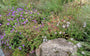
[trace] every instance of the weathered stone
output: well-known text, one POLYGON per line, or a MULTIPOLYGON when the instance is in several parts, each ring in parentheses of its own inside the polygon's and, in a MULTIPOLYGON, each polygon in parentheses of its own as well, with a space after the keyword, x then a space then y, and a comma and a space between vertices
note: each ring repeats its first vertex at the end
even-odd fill
POLYGON ((78 56, 74 54, 77 52, 77 48, 74 44, 73 46, 73 43, 67 41, 67 40, 60 38, 58 39, 50 40, 46 42, 42 43, 36 51, 36 55, 39 56, 71 56, 69 55, 76 56, 78 56), (72 54, 73 54, 74 55, 72 55, 72 54))

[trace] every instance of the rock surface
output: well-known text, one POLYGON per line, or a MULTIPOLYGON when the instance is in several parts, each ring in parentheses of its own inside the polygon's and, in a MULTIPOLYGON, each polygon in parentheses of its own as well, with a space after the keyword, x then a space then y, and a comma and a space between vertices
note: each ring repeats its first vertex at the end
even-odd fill
POLYGON ((72 55, 73 56, 77 56, 75 53, 77 52, 77 48, 74 44, 73 46, 73 43, 67 41, 67 40, 60 38, 58 39, 50 40, 46 42, 42 43, 36 51, 36 55, 39 56, 68 56, 72 55))
POLYGON ((1 34, 0 37, 0 56, 5 56, 1 48, 1 34))

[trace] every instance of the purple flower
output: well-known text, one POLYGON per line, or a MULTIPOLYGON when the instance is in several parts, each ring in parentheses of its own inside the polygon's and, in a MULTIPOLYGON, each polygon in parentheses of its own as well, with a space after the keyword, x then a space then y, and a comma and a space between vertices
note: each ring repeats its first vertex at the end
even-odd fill
POLYGON ((1 39, 5 38, 3 37, 5 36, 1 36, 1 39))
POLYGON ((10 45, 9 48, 10 49, 11 49, 10 45))
POLYGON ((10 23, 7 23, 8 26, 10 23))
POLYGON ((30 18, 32 18, 31 15, 30 18))
POLYGON ((39 26, 42 27, 42 25, 39 26))
POLYGON ((14 9, 14 7, 11 8, 14 9))
POLYGON ((32 14, 32 12, 29 13, 32 14))
POLYGON ((34 28, 36 27, 34 26, 33 26, 34 28))
POLYGON ((24 19, 23 17, 22 19, 24 19))
POLYGON ((23 12, 20 13, 23 14, 23 12))
POLYGON ((43 18, 44 21, 46 18, 43 18))
POLYGON ((2 25, 0 22, 0 27, 2 25))
POLYGON ((25 21, 28 22, 28 20, 25 21))
POLYGON ((24 21, 24 24, 26 24, 26 21, 24 21))
POLYGON ((18 17, 17 20, 18 22, 18 17))
POLYGON ((4 32, 4 37, 6 35, 4 32))
POLYGON ((0 17, 2 16, 1 14, 0 17))
POLYGON ((12 27, 15 28, 15 26, 12 27))
POLYGON ((34 50, 30 52, 32 53, 36 52, 34 51, 34 50))
POLYGON ((6 19, 9 21, 10 21, 10 19, 6 19))
POLYGON ((21 15, 20 15, 21 17, 23 16, 21 15))
POLYGON ((13 11, 12 14, 13 14, 17 11, 13 11))
POLYGON ((40 14, 38 13, 37 13, 38 15, 40 14))
POLYGON ((6 44, 6 42, 3 43, 6 44))
POLYGON ((13 13, 12 16, 15 16, 13 13))
POLYGON ((21 35, 21 31, 19 34, 21 35))
POLYGON ((34 21, 36 23, 38 22, 35 20, 31 20, 34 21))
POLYGON ((17 24, 16 22, 15 25, 17 24))
POLYGON ((12 8, 11 11, 13 11, 12 8))
POLYGON ((17 33, 17 30, 16 31, 17 33))
POLYGON ((10 32, 12 33, 14 30, 13 28, 10 32))
POLYGON ((2 41, 1 43, 3 44, 5 42, 2 41))
POLYGON ((12 22, 14 19, 15 18, 11 18, 12 22))
POLYGON ((24 47, 26 45, 23 44, 22 46, 24 47))
POLYGON ((6 45, 9 46, 9 44, 6 45))
POLYGON ((20 50, 23 48, 19 47, 19 51, 20 50))

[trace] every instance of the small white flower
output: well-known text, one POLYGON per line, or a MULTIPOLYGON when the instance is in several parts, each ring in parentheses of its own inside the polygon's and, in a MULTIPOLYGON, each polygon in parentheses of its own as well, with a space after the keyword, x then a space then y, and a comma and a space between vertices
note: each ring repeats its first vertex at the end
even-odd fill
POLYGON ((69 27, 69 24, 68 24, 65 26, 69 27))
POLYGON ((43 42, 46 42, 47 41, 47 37, 46 36, 42 36, 43 40, 43 42))
POLYGON ((59 34, 63 34, 62 33, 60 30, 59 34))
POLYGON ((85 21, 83 27, 86 27, 86 23, 85 21))
POLYGON ((74 40, 72 37, 70 40, 74 40))
POLYGON ((67 22, 67 24, 70 24, 70 22, 67 22))
POLYGON ((82 47, 81 43, 77 43, 77 45, 76 43, 77 47, 80 47, 78 48, 82 47))
POLYGON ((57 24, 58 27, 60 22, 60 20, 57 24))
POLYGON ((73 43, 69 42, 67 43, 71 44, 73 43))
POLYGON ((43 42, 46 42, 46 39, 43 39, 43 42))
POLYGON ((67 22, 65 20, 62 22, 67 22))
POLYGON ((57 32, 54 33, 57 34, 57 32))
POLYGON ((44 38, 44 36, 41 37, 44 38))
POLYGON ((80 53, 85 54, 85 52, 83 51, 80 53))
POLYGON ((62 25, 63 28, 65 28, 65 25, 62 25))
POLYGON ((56 25, 59 26, 59 24, 56 25))

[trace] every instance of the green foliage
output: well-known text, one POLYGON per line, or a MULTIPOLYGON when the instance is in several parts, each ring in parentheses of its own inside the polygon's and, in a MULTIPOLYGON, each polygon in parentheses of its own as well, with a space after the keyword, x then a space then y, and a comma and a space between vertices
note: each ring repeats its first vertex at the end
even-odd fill
POLYGON ((26 56, 26 54, 18 49, 17 49, 13 52, 12 56, 26 56))
MULTIPOLYGON (((36 6, 37 8, 45 11, 45 12, 49 12, 53 11, 53 12, 57 13, 63 10, 63 5, 62 7, 63 4, 68 2, 68 0, 39 0, 38 4, 35 4, 35 8, 36 6)), ((73 0, 71 0, 71 1, 72 1, 73 0)))

